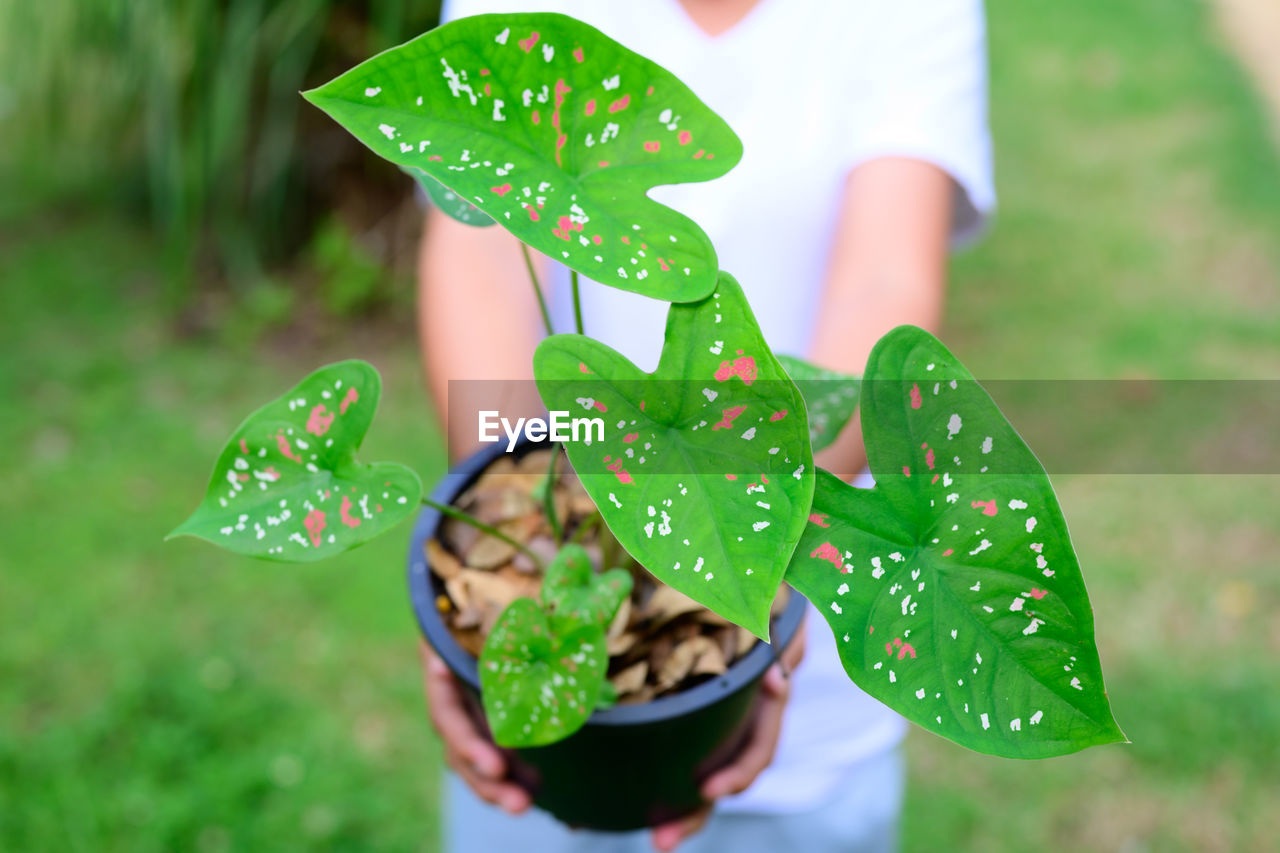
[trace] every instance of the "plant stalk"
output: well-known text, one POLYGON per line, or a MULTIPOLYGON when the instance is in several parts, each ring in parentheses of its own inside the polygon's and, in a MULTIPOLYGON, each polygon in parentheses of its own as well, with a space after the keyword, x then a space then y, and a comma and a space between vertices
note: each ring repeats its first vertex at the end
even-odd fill
POLYGON ((584 334, 584 327, 579 284, 579 273, 575 270, 570 271, 572 295, 574 311, 576 331, 580 335, 584 334))
POLYGON ((519 542, 495 527, 479 520, 465 512, 447 504, 440 503, 423 496, 420 501, 425 505, 434 509, 446 516, 468 525, 485 534, 496 538, 512 546, 530 558, 541 572, 545 567, 544 562, 539 555, 524 544, 519 542))
MULTIPOLYGON (((547 335, 555 334, 545 296, 537 278, 532 259, 526 244, 521 241, 520 246, 529 277, 538 301, 539 307, 547 335)), ((576 300, 576 284, 575 286, 575 302, 576 300)))

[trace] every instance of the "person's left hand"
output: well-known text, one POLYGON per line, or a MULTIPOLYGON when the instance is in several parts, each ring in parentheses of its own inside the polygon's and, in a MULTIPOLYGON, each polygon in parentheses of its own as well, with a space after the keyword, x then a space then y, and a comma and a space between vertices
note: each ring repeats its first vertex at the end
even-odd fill
POLYGON ((782 652, 780 662, 770 666, 763 679, 754 727, 743 749, 732 763, 709 776, 702 785, 701 792, 707 804, 688 816, 653 828, 651 838, 654 848, 665 853, 673 850, 685 839, 702 829, 710 816, 715 801, 721 797, 745 791, 773 759, 779 737, 784 710, 790 694, 790 675, 803 658, 805 643, 805 626, 803 620, 792 641, 782 652))

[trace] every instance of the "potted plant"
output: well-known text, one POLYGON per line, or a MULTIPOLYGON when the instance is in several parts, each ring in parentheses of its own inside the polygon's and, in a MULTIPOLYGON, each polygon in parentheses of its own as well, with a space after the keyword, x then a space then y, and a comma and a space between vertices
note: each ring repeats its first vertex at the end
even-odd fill
MULTIPOLYGON (((874 347, 861 379, 831 374, 769 350, 738 283, 717 266, 714 248, 695 222, 646 198, 652 185, 714 179, 737 163, 742 147, 731 130, 670 73, 579 21, 552 13, 463 18, 373 58, 306 96, 378 153, 410 172, 456 217, 482 226, 495 223, 571 270, 576 308, 578 276, 671 302, 660 365, 650 375, 582 332, 549 335, 532 355, 538 390, 550 413, 585 417, 594 425, 582 435, 555 436, 599 521, 594 534, 645 571, 617 569, 569 539, 587 526, 556 504, 563 481, 550 454, 538 497, 556 546, 540 555, 517 535, 453 505, 508 448, 498 445, 468 461, 428 499, 415 473, 395 464, 362 465, 353 458, 378 403, 379 379, 370 365, 353 361, 325 367, 244 421, 222 450, 203 504, 173 533, 199 536, 236 552, 277 560, 314 560, 353 547, 421 511, 410 555, 411 586, 425 634, 463 682, 472 684, 496 744, 520 751, 512 766, 540 803, 568 822, 617 829, 656 823, 697 807, 696 777, 731 751, 770 653, 763 643, 723 673, 682 694, 607 710, 615 692, 609 670, 610 628, 630 603, 636 578, 676 591, 768 644, 779 587, 788 586, 816 605, 834 632, 842 663, 853 682, 920 726, 980 752, 1033 759, 1124 740, 1106 700, 1087 593, 1060 507, 1042 467, 984 390, 940 342, 918 327, 895 328, 874 347), (464 653, 439 615, 451 602, 440 549, 433 572, 423 554, 439 537, 444 516, 524 556, 542 576, 493 619, 477 658, 464 653), (858 406, 874 489, 856 489, 814 466, 813 451, 833 438, 858 406), (635 755, 641 788, 598 786, 592 766, 608 748, 635 755), (653 746, 687 723, 675 750, 653 746), (580 797, 601 787, 615 802, 580 797)), ((795 630, 800 604, 797 595, 773 627, 775 641, 795 630)))

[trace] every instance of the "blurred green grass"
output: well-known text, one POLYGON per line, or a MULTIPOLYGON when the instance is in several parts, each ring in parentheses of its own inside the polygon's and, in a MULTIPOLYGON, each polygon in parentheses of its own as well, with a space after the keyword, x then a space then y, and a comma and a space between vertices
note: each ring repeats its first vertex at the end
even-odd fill
MULTIPOLYGON (((426 725, 402 571, 404 538, 393 536, 323 566, 287 567, 236 560, 193 541, 160 542, 200 496, 213 454, 241 416, 324 360, 357 355, 375 361, 386 377, 385 399, 363 455, 409 462, 429 480, 444 468, 439 436, 422 393, 409 321, 245 346, 240 335, 175 338, 161 298, 166 271, 160 240, 120 220, 109 208, 69 207, 0 218, 0 401, 0 471, 0 850, 436 849, 438 748, 426 725)), ((1280 171, 1255 94, 1215 38, 1204 6, 1189 2, 992 0, 993 115, 1003 209, 986 244, 956 260, 947 340, 980 378, 1280 378, 1280 171)), ((1268 850, 1280 834, 1280 572, 1280 478, 1062 476, 1056 479, 1097 609, 1098 638, 1118 719, 1134 743, 1035 764, 980 757, 917 731, 907 742, 912 774, 903 828, 905 850, 1268 850)))

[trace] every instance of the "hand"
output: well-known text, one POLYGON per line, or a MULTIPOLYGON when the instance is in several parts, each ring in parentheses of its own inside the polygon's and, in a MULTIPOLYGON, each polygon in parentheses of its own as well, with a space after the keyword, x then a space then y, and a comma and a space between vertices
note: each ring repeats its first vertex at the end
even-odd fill
POLYGON ((701 830, 710 816, 714 801, 724 796, 745 791, 773 760, 781 728, 783 713, 790 694, 790 674, 803 658, 805 645, 805 628, 803 620, 792 641, 782 653, 780 663, 775 663, 766 671, 759 696, 754 727, 742 751, 731 764, 717 771, 707 778, 700 789, 707 804, 691 815, 653 828, 651 838, 654 848, 665 853, 673 850, 685 839, 701 830))
POLYGON ((506 765, 502 753, 476 729, 465 709, 459 684, 447 666, 423 640, 420 647, 424 671, 424 684, 430 720, 444 744, 446 760, 478 797, 514 815, 526 811, 531 803, 528 793, 505 779, 506 765))

